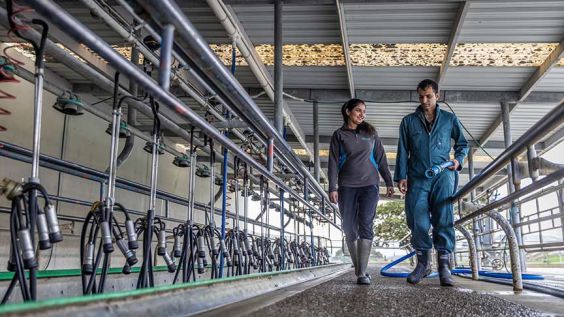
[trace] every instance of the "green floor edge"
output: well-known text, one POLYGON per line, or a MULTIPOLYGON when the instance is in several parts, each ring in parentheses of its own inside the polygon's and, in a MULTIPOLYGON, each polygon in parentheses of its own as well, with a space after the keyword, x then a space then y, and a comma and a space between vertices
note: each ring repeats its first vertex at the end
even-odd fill
MULTIPOLYGON (((70 277, 75 276, 81 276, 81 269, 58 269, 56 270, 47 270, 37 271, 37 279, 46 278, 70 277)), ((7 281, 12 279, 15 273, 13 272, 0 272, 0 281, 7 281)), ((108 269, 108 274, 118 274, 122 273, 122 267, 116 267, 108 269)), ((156 272, 163 271, 168 271, 167 266, 154 266, 152 270, 156 272)), ((137 273, 140 271, 140 267, 131 267, 131 273, 137 273)), ((97 273, 101 273, 101 269, 97 269, 97 273)), ((28 273, 26 270, 26 277, 28 277, 28 273)))
POLYGON ((223 279, 205 280, 186 283, 182 283, 171 285, 163 285, 148 289, 140 289, 101 294, 79 296, 64 298, 57 298, 34 302, 9 304, 0 307, 0 314, 15 313, 51 308, 58 306, 87 303, 104 300, 118 299, 128 297, 145 295, 181 289, 186 289, 194 287, 219 283, 255 278, 259 278, 284 274, 292 273, 314 269, 338 266, 343 264, 331 264, 322 266, 263 273, 257 273, 246 275, 222 278, 223 279))

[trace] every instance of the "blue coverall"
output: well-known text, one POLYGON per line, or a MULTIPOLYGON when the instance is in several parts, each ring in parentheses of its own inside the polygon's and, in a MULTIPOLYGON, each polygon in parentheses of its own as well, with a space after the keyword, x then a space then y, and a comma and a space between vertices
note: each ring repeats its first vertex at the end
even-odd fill
POLYGON ((451 140, 454 139, 454 157, 460 164, 459 169, 460 171, 468 151, 468 143, 464 136, 460 122, 454 114, 441 110, 437 104, 435 120, 430 131, 428 131, 422 109, 420 105, 415 112, 404 117, 400 126, 400 135, 396 160, 394 179, 397 183, 401 179, 408 179, 408 189, 405 200, 406 217, 407 223, 412 235, 411 242, 414 249, 421 250, 430 250, 434 246, 437 251, 452 252, 455 240, 455 236, 453 224, 453 208, 450 198, 453 194, 454 186, 455 171, 446 170, 432 179, 426 178, 424 174, 428 168, 450 160, 451 140), (431 224, 433 228, 432 240, 428 235, 431 224))

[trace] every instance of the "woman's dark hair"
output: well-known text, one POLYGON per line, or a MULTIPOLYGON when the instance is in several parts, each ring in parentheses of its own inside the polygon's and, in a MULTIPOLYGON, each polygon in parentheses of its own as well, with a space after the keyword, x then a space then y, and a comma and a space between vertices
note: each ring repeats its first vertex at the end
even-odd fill
MULTIPOLYGON (((349 117, 346 112, 347 110, 351 113, 353 109, 360 104, 365 104, 364 100, 353 98, 344 103, 341 109, 341 113, 345 124, 348 124, 349 117)), ((376 132, 375 128, 369 123, 365 121, 362 122, 362 123, 358 125, 356 131, 359 132, 364 132, 370 135, 374 135, 376 132)))

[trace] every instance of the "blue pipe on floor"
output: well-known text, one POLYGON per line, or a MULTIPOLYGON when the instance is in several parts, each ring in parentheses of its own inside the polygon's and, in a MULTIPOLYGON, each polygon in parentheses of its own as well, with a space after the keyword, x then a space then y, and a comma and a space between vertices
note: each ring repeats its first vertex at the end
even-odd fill
MULTIPOLYGON (((380 274, 385 277, 402 278, 406 278, 410 272, 388 272, 389 269, 402 262, 410 258, 415 255, 416 251, 414 251, 386 265, 380 270, 380 274)), ((479 275, 484 277, 504 279, 512 279, 512 273, 495 272, 480 270, 479 275)), ((523 280, 544 280, 544 276, 537 274, 522 274, 523 280)), ((471 269, 459 268, 451 270, 451 274, 472 274, 471 269)), ((437 272, 433 272, 428 278, 437 276, 437 272)))

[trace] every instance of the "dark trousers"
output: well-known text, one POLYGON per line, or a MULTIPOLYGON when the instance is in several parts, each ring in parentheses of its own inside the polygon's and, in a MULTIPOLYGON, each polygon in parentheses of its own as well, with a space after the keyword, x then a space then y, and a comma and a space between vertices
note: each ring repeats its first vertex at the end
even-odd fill
POLYGON ((355 188, 351 187, 339 187, 338 192, 338 199, 339 207, 342 217, 342 224, 344 232, 348 241, 353 241, 357 239, 365 239, 372 240, 374 235, 373 230, 373 223, 376 212, 376 208, 379 198, 379 188, 377 184, 368 186, 355 188))
POLYGON ((412 235, 411 239, 411 243, 414 249, 421 250, 430 250, 434 246, 437 251, 441 251, 452 252, 455 240, 455 234, 453 224, 453 206, 450 198, 453 192, 455 172, 447 170, 432 179, 410 179, 408 182, 408 191, 405 199, 406 215, 407 223, 412 235), (429 230, 432 225, 432 239, 429 235, 429 230))

